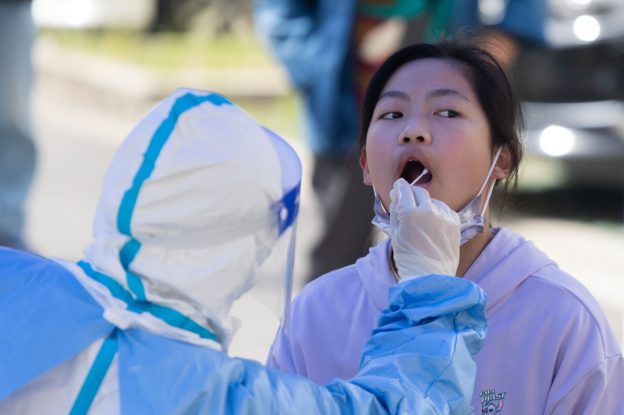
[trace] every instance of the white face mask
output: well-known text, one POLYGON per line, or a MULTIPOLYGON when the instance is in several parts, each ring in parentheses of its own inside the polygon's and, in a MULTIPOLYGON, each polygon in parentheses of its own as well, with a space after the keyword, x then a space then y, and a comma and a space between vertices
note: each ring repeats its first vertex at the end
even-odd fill
POLYGON ((391 235, 390 216, 384 207, 378 194, 376 190, 373 185, 374 199, 374 211, 375 215, 371 222, 371 223, 379 228, 384 233, 389 236, 391 235))
POLYGON ((484 214, 487 209, 495 184, 495 180, 488 190, 485 202, 480 212, 482 195, 487 185, 498 160, 502 147, 499 147, 494 157, 485 179, 478 193, 463 209, 458 212, 460 219, 460 229, 461 233, 460 246, 464 245, 478 234, 484 232, 485 228, 485 219, 484 214))
MULTIPOLYGON (((482 196, 499 157, 502 147, 498 148, 485 179, 480 189, 475 197, 462 209, 458 213, 461 222, 460 229, 461 233, 460 246, 464 244, 473 238, 478 234, 484 232, 485 228, 485 219, 484 214, 488 206, 495 183, 492 184, 487 193, 485 202, 480 210, 482 196)), ((374 211, 375 215, 371 223, 376 226, 387 235, 391 236, 390 216, 384 207, 378 194, 373 186, 374 198, 374 211)), ((412 184, 416 183, 423 173, 412 184)))

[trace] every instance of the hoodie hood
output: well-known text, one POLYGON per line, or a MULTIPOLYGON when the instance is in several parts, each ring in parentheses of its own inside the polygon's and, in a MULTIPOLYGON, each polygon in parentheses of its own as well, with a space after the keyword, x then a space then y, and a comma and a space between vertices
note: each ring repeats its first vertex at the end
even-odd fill
POLYGON ((292 225, 296 216, 301 173, 300 162, 295 152, 281 139, 259 125, 246 113, 218 94, 180 89, 154 107, 129 135, 116 154, 107 173, 97 209, 93 227, 94 239, 84 252, 85 261, 96 271, 112 278, 130 292, 135 299, 169 307, 215 333, 221 344, 227 345, 234 329, 228 314, 232 303, 253 285, 256 269, 268 255, 281 234, 292 225))
MULTIPOLYGON (((556 264, 530 242, 506 228, 491 228, 495 236, 473 263, 464 277, 478 284, 487 294, 487 305, 486 310, 489 316, 496 308, 514 289, 539 270, 547 266, 556 266, 556 264)), ((388 239, 371 249, 367 256, 359 259, 356 263, 359 276, 366 291, 379 310, 383 309, 387 302, 387 292, 389 287, 395 284, 390 268, 388 251, 390 240, 388 239)))
POLYGON ((547 266, 556 266, 556 263, 549 258, 532 243, 521 236, 506 228, 492 228, 491 231, 495 233, 494 237, 469 268, 464 277, 476 283, 484 289, 488 297, 486 311, 490 315, 504 299, 528 278, 533 275, 539 270, 547 266))

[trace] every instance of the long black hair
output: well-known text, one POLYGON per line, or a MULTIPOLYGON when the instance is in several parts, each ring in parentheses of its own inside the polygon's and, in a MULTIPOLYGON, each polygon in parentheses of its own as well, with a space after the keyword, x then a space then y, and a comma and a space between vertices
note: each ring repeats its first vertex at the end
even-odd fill
POLYGON ((500 146, 507 146, 511 156, 509 175, 505 181, 505 194, 517 188, 518 172, 523 153, 520 136, 524 126, 522 113, 519 101, 506 73, 494 56, 470 40, 445 39, 433 44, 423 43, 407 46, 392 54, 375 72, 366 90, 361 110, 359 140, 360 149, 366 145, 366 137, 375 107, 386 84, 393 74, 404 65, 415 60, 430 58, 440 59, 458 63, 475 92, 489 124, 492 153, 500 146))

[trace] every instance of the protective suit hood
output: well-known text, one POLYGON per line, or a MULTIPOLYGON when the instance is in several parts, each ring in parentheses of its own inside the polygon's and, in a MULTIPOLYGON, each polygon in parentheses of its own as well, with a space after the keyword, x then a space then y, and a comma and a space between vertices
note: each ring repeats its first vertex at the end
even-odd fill
POLYGON ((293 224, 297 211, 301 172, 300 162, 294 150, 274 134, 260 126, 242 110, 218 94, 180 89, 153 108, 129 135, 114 158, 105 179, 93 226, 94 239, 84 252, 85 260, 95 271, 108 275, 130 292, 137 301, 145 301, 172 308, 216 334, 221 344, 226 347, 234 329, 228 313, 233 302, 253 285, 256 270, 269 254, 278 237, 293 224))

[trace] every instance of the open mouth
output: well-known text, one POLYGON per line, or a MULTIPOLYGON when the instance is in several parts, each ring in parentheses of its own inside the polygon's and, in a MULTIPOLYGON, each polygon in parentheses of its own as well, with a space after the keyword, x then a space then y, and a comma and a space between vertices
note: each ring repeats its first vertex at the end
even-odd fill
MULTIPOLYGON (((411 160, 407 162, 402 171, 400 177, 404 179, 411 184, 415 180, 422 174, 425 169, 424 165, 418 161, 414 160, 411 160)), ((431 173, 428 172, 418 179, 418 184, 423 184, 431 182, 432 177, 431 173)))

